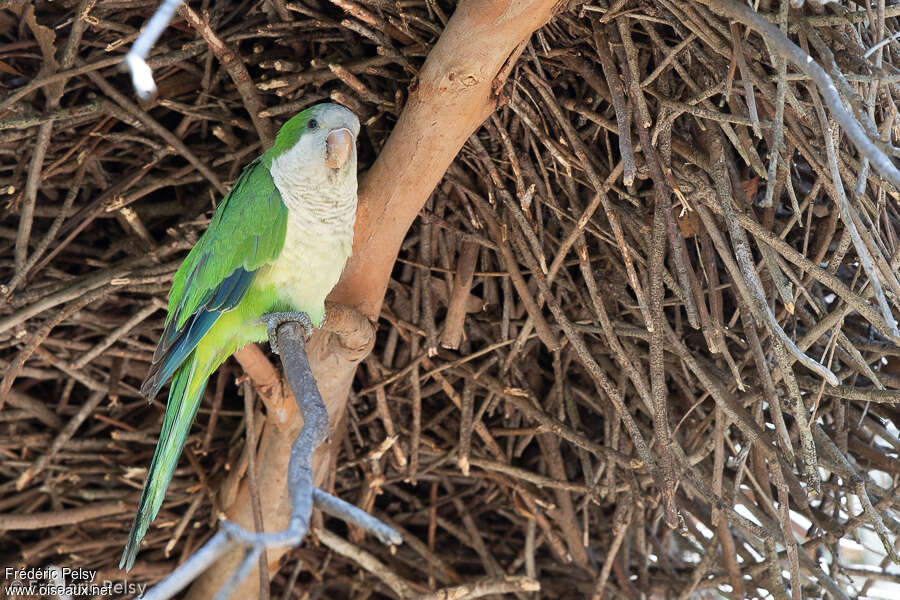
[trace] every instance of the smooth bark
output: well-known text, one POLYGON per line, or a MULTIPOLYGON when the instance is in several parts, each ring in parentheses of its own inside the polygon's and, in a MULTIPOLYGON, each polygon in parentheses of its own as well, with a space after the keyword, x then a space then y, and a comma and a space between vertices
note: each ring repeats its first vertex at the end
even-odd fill
MULTIPOLYGON (((412 222, 468 138, 497 107, 501 89, 531 34, 545 23, 564 5, 557 0, 486 1, 464 0, 457 8, 412 85, 407 103, 390 137, 373 166, 361 179, 353 254, 330 300, 357 309, 372 321, 376 321, 399 248, 412 222)), ((346 402, 356 367, 371 347, 375 332, 369 324, 346 318, 336 333, 331 322, 309 342, 309 360, 331 419, 332 441, 323 445, 312 461, 317 485, 324 487, 341 440, 346 402)), ((266 530, 283 530, 291 513, 285 477, 291 444, 301 425, 295 411, 285 426, 267 422, 260 437, 257 459, 266 530)), ((195 599, 210 598, 235 568, 240 557, 230 553, 194 583, 187 598, 195 599)), ((249 486, 243 481, 234 501, 226 509, 227 518, 252 528, 249 486)), ((255 598, 258 593, 257 575, 251 573, 234 597, 255 598)), ((284 552, 268 551, 269 569, 274 574, 284 552)))

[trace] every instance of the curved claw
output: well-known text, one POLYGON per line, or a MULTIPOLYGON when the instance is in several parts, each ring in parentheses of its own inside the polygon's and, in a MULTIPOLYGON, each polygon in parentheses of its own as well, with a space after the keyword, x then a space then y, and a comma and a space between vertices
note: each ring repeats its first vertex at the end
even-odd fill
POLYGON ((271 313, 264 315, 258 322, 266 324, 268 338, 273 352, 280 355, 280 351, 278 345, 278 336, 277 331, 279 326, 288 322, 296 322, 304 329, 305 335, 305 341, 308 341, 315 329, 315 328, 310 318, 306 312, 294 311, 296 312, 283 312, 271 313))

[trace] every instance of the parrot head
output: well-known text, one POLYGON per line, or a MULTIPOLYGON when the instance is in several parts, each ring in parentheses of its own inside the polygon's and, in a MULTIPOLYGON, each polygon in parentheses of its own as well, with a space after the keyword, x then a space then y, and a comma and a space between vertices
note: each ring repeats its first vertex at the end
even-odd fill
POLYGON ((277 135, 274 145, 267 153, 270 161, 270 168, 292 172, 289 178, 309 182, 335 184, 351 178, 355 181, 357 160, 356 141, 360 128, 359 119, 348 109, 338 104, 324 103, 310 107, 299 113, 284 124, 277 135))

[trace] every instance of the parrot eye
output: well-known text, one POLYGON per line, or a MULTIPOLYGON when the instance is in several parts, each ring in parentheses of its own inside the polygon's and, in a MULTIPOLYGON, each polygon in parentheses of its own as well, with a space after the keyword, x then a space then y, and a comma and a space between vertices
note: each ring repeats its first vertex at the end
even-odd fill
POLYGON ((314 130, 318 128, 319 124, 317 120, 315 119, 310 119, 307 124, 307 128, 310 130, 314 130))

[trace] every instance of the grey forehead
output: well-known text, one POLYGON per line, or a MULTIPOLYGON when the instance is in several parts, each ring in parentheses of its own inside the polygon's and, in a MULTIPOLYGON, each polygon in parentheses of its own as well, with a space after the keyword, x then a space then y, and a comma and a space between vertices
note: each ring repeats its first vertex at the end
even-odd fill
POLYGON ((359 120, 355 114, 347 108, 341 105, 331 103, 327 103, 316 106, 315 116, 321 124, 330 129, 345 127, 351 130, 354 136, 358 135, 360 128, 359 120))

